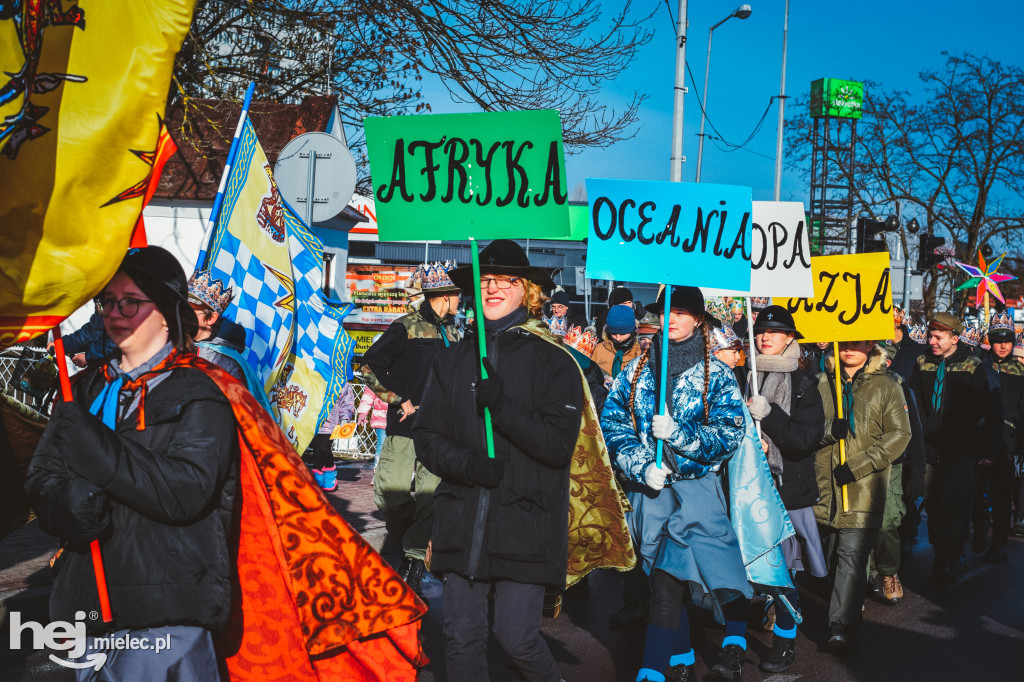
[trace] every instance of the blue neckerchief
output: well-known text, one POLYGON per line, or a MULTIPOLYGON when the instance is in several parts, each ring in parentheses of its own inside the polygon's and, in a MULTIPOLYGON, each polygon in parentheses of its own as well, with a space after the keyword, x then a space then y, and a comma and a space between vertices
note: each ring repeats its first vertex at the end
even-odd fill
POLYGON ((113 430, 116 427, 119 395, 124 382, 124 376, 119 376, 107 384, 97 397, 89 408, 89 412, 94 415, 100 416, 104 425, 113 430))
POLYGON ((856 437, 856 431, 854 413, 853 379, 843 381, 842 393, 843 411, 844 417, 848 420, 849 432, 851 436, 856 437))
POLYGON ((943 358, 938 365, 933 391, 932 400, 933 414, 938 414, 941 409, 944 385, 945 373, 945 358, 943 358))
POLYGON ((248 361, 236 350, 222 344, 216 344, 204 341, 196 342, 197 347, 208 348, 234 360, 242 370, 248 390, 269 414, 274 415, 267 395, 254 371, 248 361))

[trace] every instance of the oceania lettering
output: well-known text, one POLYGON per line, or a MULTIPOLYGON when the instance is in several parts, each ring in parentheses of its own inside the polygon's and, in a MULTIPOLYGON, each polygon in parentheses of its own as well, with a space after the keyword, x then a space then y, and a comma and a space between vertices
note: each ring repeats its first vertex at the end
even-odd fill
POLYGON ((592 203, 591 222, 597 239, 606 241, 616 238, 625 243, 636 241, 644 245, 668 245, 688 253, 697 251, 731 259, 737 256, 745 260, 750 260, 750 251, 746 239, 747 227, 751 217, 749 211, 745 211, 738 225, 735 220, 729 222, 726 201, 720 201, 717 207, 705 212, 706 207, 696 207, 692 234, 686 238, 685 227, 681 226, 682 208, 679 204, 673 205, 664 223, 654 223, 658 206, 654 201, 638 201, 631 198, 624 199, 617 204, 610 197, 600 196, 592 203))
MULTIPOLYGON (((375 195, 377 201, 388 203, 398 198, 405 202, 438 200, 442 203, 458 202, 464 204, 475 203, 480 206, 494 205, 498 207, 513 205, 523 208, 546 205, 550 200, 561 206, 568 201, 563 185, 562 159, 557 141, 551 141, 547 147, 543 178, 530 179, 530 171, 541 168, 540 163, 525 164, 524 159, 535 147, 534 142, 510 140, 487 142, 474 138, 466 139, 454 136, 443 136, 438 140, 413 140, 406 143, 405 137, 395 140, 390 180, 378 185, 375 195), (425 179, 425 187, 418 195, 409 189, 414 184, 408 173, 416 172, 425 179), (531 194, 530 187, 540 185, 542 190, 531 194)), ((415 187, 421 187, 422 183, 416 182, 415 187)))

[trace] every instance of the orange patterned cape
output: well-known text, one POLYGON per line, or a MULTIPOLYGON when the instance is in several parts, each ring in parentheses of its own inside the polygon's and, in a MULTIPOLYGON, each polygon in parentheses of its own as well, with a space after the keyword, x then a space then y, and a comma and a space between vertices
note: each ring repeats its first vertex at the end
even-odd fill
POLYGON ((231 680, 415 680, 417 667, 427 663, 419 642, 420 617, 428 610, 398 575, 362 537, 354 531, 328 502, 308 470, 277 425, 244 386, 220 368, 193 355, 179 356, 170 367, 191 367, 207 374, 230 400, 237 422, 241 455, 238 492, 241 497, 236 585, 230 622, 216 642, 231 680))

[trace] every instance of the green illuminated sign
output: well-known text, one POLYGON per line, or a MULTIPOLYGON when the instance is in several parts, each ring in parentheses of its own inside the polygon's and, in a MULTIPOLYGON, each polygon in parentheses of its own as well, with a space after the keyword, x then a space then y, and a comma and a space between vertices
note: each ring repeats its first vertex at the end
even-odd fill
POLYGON ((812 82, 811 87, 811 95, 810 114, 812 118, 828 116, 841 118, 860 119, 864 90, 863 83, 830 78, 823 78, 812 82))

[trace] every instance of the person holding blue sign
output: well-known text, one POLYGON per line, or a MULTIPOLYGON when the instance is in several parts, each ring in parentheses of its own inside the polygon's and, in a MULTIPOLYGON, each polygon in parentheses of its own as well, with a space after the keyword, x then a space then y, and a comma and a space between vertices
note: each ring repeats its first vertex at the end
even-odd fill
POLYGON ((661 314, 662 328, 644 354, 630 363, 615 380, 600 423, 617 465, 629 479, 644 486, 628 494, 634 509, 629 516, 630 527, 651 580, 650 622, 646 634, 642 666, 636 679, 654 682, 696 680, 695 655, 690 642, 690 624, 684 598, 701 607, 711 609, 727 629, 720 660, 712 668, 712 677, 725 680, 741 680, 746 651, 746 620, 751 592, 738 539, 730 520, 718 474, 725 460, 740 448, 745 432, 746 416, 742 396, 730 369, 711 355, 711 332, 706 320, 704 296, 697 287, 671 287, 669 315, 665 316, 665 290, 648 310, 661 314), (658 394, 662 332, 668 334, 668 414, 658 415, 661 398, 658 394), (664 461, 657 461, 656 440, 664 443, 664 461))

